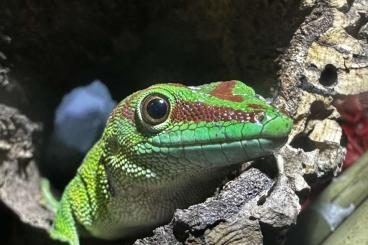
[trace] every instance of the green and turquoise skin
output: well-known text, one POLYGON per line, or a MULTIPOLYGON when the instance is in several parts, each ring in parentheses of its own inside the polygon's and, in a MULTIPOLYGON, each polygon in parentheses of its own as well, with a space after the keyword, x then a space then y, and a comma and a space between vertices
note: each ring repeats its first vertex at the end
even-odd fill
POLYGON ((189 87, 178 84, 158 84, 132 94, 118 104, 110 116, 101 138, 89 151, 74 177, 64 190, 60 203, 48 196, 49 205, 57 211, 50 234, 52 238, 67 242, 71 245, 78 245, 80 233, 104 239, 115 239, 139 234, 152 230, 154 227, 169 221, 175 209, 182 208, 203 200, 213 192, 219 182, 228 172, 240 163, 268 155, 283 145, 292 127, 292 120, 287 116, 270 105, 251 88, 239 81, 216 82, 195 87, 189 87))

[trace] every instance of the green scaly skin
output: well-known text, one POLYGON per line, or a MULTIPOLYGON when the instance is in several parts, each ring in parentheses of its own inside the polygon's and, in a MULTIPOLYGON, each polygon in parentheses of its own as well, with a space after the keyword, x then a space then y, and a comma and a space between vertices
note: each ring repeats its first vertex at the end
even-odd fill
POLYGON ((111 115, 101 138, 87 154, 76 175, 67 186, 59 203, 52 202, 49 206, 58 210, 50 233, 52 238, 67 242, 72 245, 79 245, 79 234, 83 233, 103 239, 113 239, 130 236, 151 230, 156 226, 168 222, 176 208, 183 208, 200 201, 212 194, 220 180, 237 164, 270 154, 283 145, 292 127, 292 120, 267 103, 264 99, 255 94, 254 90, 239 81, 211 83, 196 87, 188 87, 177 84, 158 84, 133 94, 120 102, 111 115), (169 107, 167 119, 157 124, 147 121, 146 110, 142 104, 147 96, 159 95, 168 101, 169 107))

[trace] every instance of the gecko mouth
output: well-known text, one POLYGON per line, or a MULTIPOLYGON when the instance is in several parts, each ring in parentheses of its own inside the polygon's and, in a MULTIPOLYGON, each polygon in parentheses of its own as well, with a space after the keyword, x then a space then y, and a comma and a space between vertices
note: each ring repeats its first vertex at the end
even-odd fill
POLYGON ((274 139, 261 138, 216 142, 201 144, 196 143, 194 144, 164 146, 157 146, 162 152, 166 152, 166 154, 175 158, 176 159, 184 159, 193 164, 201 166, 211 166, 216 167, 236 164, 262 157, 272 154, 273 151, 281 147, 285 143, 287 138, 283 137, 284 138, 272 138, 274 139))
POLYGON ((247 143, 248 142, 253 142, 257 141, 262 142, 272 142, 276 148, 279 144, 281 146, 286 143, 286 142, 288 138, 286 135, 285 137, 275 138, 270 138, 272 137, 266 138, 255 138, 237 139, 219 140, 205 141, 187 142, 179 144, 162 143, 161 144, 152 142, 151 143, 152 146, 157 147, 175 148, 190 147, 195 147, 212 146, 228 144, 232 144, 239 143, 243 145, 247 143))
POLYGON ((266 115, 265 120, 261 123, 237 123, 226 125, 218 125, 214 126, 213 124, 205 125, 192 129, 188 129, 171 131, 158 135, 148 141, 154 147, 165 148, 202 147, 204 146, 213 147, 217 145, 230 144, 235 144, 239 143, 243 145, 247 145, 247 142, 258 142, 261 147, 265 144, 265 149, 276 148, 284 144, 292 127, 292 123, 291 119, 279 114, 272 116, 266 115))
POLYGON ((276 150, 277 150, 285 144, 292 127, 292 121, 286 117, 278 115, 269 119, 261 124, 235 124, 224 127, 204 127, 187 132, 181 131, 174 131, 167 134, 160 135, 153 140, 149 142, 153 152, 159 152, 176 161, 180 160, 182 162, 190 163, 199 166, 220 167, 244 162, 269 155, 276 150))

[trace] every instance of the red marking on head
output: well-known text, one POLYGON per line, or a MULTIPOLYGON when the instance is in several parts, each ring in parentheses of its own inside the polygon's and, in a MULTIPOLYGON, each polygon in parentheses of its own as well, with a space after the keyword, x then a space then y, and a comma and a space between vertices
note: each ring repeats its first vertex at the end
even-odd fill
POLYGON ((257 104, 249 104, 247 105, 249 108, 256 109, 262 109, 260 110, 265 109, 265 106, 257 104))
POLYGON ((114 118, 118 116, 118 117, 125 118, 132 122, 133 124, 135 117, 135 110, 130 104, 133 98, 133 96, 129 96, 131 97, 128 97, 124 104, 120 105, 119 105, 112 111, 110 119, 114 120, 114 118))
POLYGON ((238 95, 234 95, 232 91, 236 83, 236 81, 226 81, 228 82, 223 82, 218 85, 210 94, 211 95, 224 100, 227 100, 235 102, 241 102, 244 100, 242 96, 238 95))
POLYGON ((244 112, 244 111, 222 106, 212 106, 208 105, 198 102, 177 102, 173 109, 171 116, 172 121, 177 122, 187 122, 191 121, 198 122, 202 121, 207 122, 229 121, 248 122, 253 122, 261 121, 263 117, 264 113, 262 112, 244 112))
POLYGON ((125 103, 121 111, 121 115, 129 120, 129 121, 134 122, 135 114, 135 109, 131 106, 129 106, 129 101, 126 103, 125 103))

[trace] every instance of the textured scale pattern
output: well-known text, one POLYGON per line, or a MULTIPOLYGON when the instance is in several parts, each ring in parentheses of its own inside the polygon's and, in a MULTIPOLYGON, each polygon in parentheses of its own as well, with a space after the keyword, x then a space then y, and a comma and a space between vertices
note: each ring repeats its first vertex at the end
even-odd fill
POLYGON ((80 230, 87 231, 88 235, 106 239, 113 239, 140 234, 151 230, 156 226, 167 222, 176 208, 184 208, 194 203, 202 201, 213 192, 222 179, 228 172, 237 167, 239 163, 270 154, 276 149, 282 146, 292 127, 292 120, 270 105, 251 88, 239 81, 211 83, 196 87, 188 87, 178 84, 158 84, 133 94, 121 101, 111 114, 101 138, 89 152, 79 168, 75 177, 67 186, 60 201, 51 232, 51 237, 67 242, 72 245, 78 245, 80 230), (169 110, 161 111, 158 115, 165 114, 165 120, 155 124, 145 118, 147 114, 142 103, 149 96, 158 96, 166 100, 169 110))
POLYGON ((225 122, 230 121, 246 122, 250 122, 254 123, 259 120, 260 122, 264 116, 262 111, 249 112, 245 112, 239 109, 235 109, 235 110, 230 107, 216 106, 210 106, 204 103, 198 102, 178 102, 173 109, 172 114, 172 118, 174 122, 202 122, 200 121, 209 122, 217 122, 221 121, 225 122))

